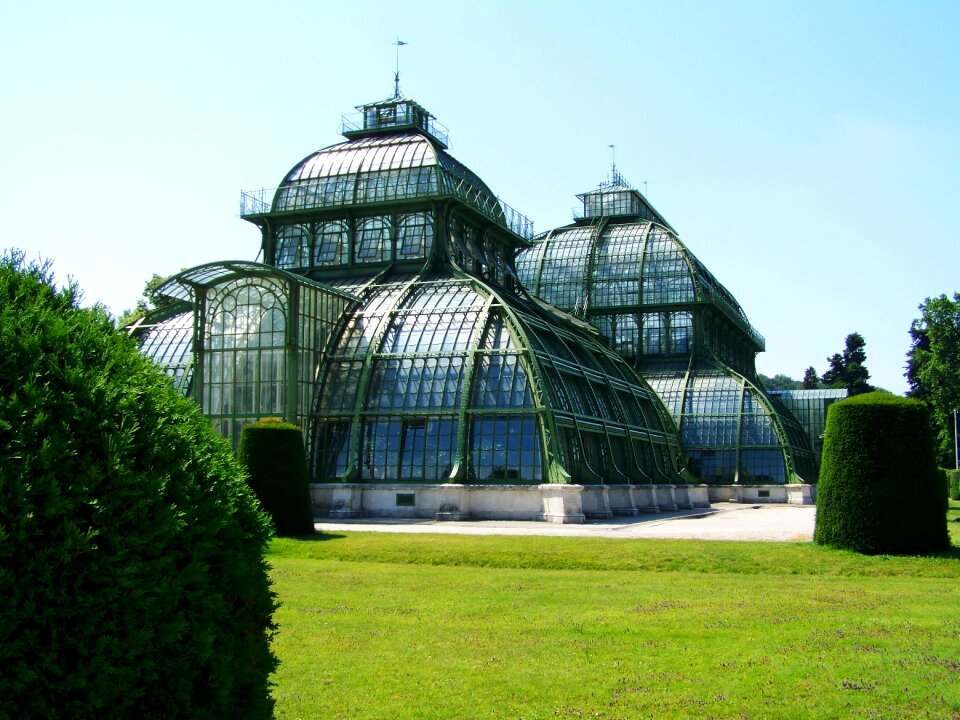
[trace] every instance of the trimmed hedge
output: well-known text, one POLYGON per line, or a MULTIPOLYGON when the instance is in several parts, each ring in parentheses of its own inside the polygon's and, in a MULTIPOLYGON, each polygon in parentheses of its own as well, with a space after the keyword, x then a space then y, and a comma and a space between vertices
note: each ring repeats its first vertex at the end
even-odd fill
POLYGON ((945 470, 948 484, 948 495, 951 500, 960 500, 960 470, 953 469, 945 470))
POLYGON ((276 418, 266 418, 243 427, 238 449, 238 457, 249 473, 249 483, 265 511, 272 516, 277 536, 302 536, 314 533, 313 512, 303 442, 302 430, 295 425, 283 422, 276 418))
POLYGON ((933 437, 925 404, 879 391, 849 398, 830 406, 828 411, 821 468, 817 492, 817 512, 814 542, 871 554, 900 554, 934 552, 950 548, 946 520, 946 498, 943 477, 936 467, 933 437))
POLYGON ((273 714, 268 679, 277 663, 270 650, 275 604, 264 559, 270 529, 229 446, 216 434, 193 402, 179 396, 166 376, 141 355, 131 339, 118 333, 104 309, 80 310, 76 288, 54 289, 48 266, 24 265, 22 252, 0 255, 0 502, 0 718, 268 718, 273 714))

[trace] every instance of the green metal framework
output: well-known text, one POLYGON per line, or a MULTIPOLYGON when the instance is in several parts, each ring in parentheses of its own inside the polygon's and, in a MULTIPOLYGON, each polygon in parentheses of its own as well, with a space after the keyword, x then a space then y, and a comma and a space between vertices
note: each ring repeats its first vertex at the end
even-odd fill
POLYGON ((192 303, 193 395, 222 434, 236 438, 242 424, 272 414, 304 426, 314 480, 330 482, 587 483, 641 483, 685 481, 678 428, 654 392, 627 362, 604 345, 593 327, 528 295, 520 284, 513 259, 518 248, 530 246, 532 224, 501 201, 475 175, 446 152, 447 134, 422 107, 401 97, 360 107, 361 122, 347 125, 347 141, 313 153, 294 167, 276 190, 242 194, 241 215, 261 229, 264 263, 218 262, 182 272, 158 289, 160 294, 192 303))
POLYGON ((192 307, 187 303, 179 304, 162 312, 149 314, 138 319, 124 329, 140 342, 142 352, 156 362, 171 379, 176 389, 183 395, 189 395, 193 376, 193 338, 194 316, 192 307))
POLYGON ((620 358, 534 304, 461 272, 385 277, 362 290, 364 301, 349 317, 326 359, 314 425, 315 473, 326 480, 535 484, 541 482, 640 483, 677 481, 675 460, 681 452, 670 419, 653 393, 620 358))
POLYGON ((697 259, 638 191, 628 187, 618 176, 617 181, 579 196, 585 207, 574 223, 536 237, 534 247, 520 251, 516 264, 521 283, 541 298, 594 324, 615 351, 634 364, 667 405, 679 427, 691 470, 708 483, 779 483, 816 480, 816 465, 802 426, 781 404, 768 396, 756 378, 755 354, 765 348, 764 339, 750 324, 736 299, 697 259))
POLYGON ((827 410, 830 405, 848 396, 848 389, 811 389, 807 390, 791 390, 769 391, 770 396, 784 405, 797 419, 806 431, 818 468, 820 463, 822 452, 827 410))
POLYGON ((525 297, 512 262, 517 248, 529 245, 533 225, 497 198, 479 178, 446 152, 446 133, 423 108, 409 100, 394 98, 361 107, 361 122, 346 124, 347 141, 315 152, 296 165, 276 190, 242 195, 241 215, 261 228, 265 262, 344 290, 361 300, 343 313, 323 355, 312 416, 308 419, 313 477, 329 481, 509 483, 574 482, 666 482, 678 480, 680 448, 675 426, 653 393, 627 364, 601 344, 591 328, 525 297))
POLYGON ((234 260, 195 267, 174 276, 156 290, 159 295, 186 301, 192 304, 192 346, 196 379, 192 393, 220 433, 236 443, 242 426, 266 416, 277 416, 302 426, 310 415, 321 352, 344 309, 358 300, 343 291, 264 265, 234 260))

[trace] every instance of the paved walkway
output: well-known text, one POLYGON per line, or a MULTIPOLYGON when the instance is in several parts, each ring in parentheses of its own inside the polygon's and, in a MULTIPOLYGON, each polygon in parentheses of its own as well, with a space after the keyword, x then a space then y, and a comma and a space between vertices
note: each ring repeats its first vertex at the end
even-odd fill
POLYGON ((660 538, 716 540, 785 541, 811 541, 814 527, 815 507, 779 504, 714 503, 710 509, 696 509, 587 522, 582 524, 558 524, 529 521, 440 521, 423 519, 369 518, 316 522, 315 527, 322 532, 364 531, 369 532, 419 533, 486 535, 572 536, 618 538, 660 538))

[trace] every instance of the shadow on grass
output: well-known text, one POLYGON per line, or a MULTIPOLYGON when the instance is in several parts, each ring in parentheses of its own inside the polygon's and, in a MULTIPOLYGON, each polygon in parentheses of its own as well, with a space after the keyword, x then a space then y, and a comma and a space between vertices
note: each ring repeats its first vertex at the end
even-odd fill
POLYGON ((954 560, 960 560, 960 547, 956 546, 952 546, 950 549, 937 553, 933 553, 923 556, 927 557, 940 558, 954 560))
POLYGON ((343 539, 348 536, 339 533, 317 532, 310 535, 288 536, 283 539, 306 542, 318 542, 343 539))

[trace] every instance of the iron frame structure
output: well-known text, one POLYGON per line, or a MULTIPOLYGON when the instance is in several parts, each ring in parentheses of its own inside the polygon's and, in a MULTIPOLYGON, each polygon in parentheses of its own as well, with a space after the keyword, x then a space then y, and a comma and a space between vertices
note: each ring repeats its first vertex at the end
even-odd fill
POLYGON ((816 481, 816 463, 804 430, 783 404, 768 395, 755 374, 755 357, 766 345, 730 292, 708 271, 644 197, 618 177, 617 181, 578 196, 585 206, 574 223, 536 236, 534 247, 521 250, 517 262, 520 279, 530 292, 596 326, 610 346, 638 369, 670 410, 679 427, 692 472, 708 482, 757 484, 816 481), (723 471, 716 471, 716 459, 722 458, 723 471))

